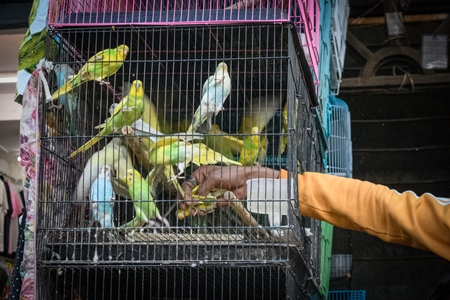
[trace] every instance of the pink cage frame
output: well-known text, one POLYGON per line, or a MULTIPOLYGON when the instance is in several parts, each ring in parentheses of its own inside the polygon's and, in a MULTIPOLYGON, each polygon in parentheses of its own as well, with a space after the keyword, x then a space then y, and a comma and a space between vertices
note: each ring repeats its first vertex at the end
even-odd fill
POLYGON ((184 26, 207 25, 223 25, 261 23, 283 23, 292 22, 296 28, 299 35, 304 34, 305 38, 302 45, 314 76, 315 84, 318 84, 318 72, 320 36, 320 9, 319 0, 51 0, 49 9, 48 24, 50 28, 77 27, 116 26, 123 25, 144 26, 184 26), (238 18, 227 18, 218 11, 233 10, 237 11, 238 18), (125 17, 120 20, 120 16, 133 16, 130 18, 125 17), (184 19, 176 20, 182 14, 184 19))

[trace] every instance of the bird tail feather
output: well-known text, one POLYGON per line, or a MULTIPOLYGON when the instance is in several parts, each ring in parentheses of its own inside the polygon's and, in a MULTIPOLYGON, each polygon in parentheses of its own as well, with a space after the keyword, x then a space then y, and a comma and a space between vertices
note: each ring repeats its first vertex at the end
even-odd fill
POLYGON ((97 143, 101 138, 104 138, 101 136, 96 136, 94 137, 86 143, 70 154, 68 158, 72 158, 73 157, 79 153, 83 152, 87 150, 97 143))

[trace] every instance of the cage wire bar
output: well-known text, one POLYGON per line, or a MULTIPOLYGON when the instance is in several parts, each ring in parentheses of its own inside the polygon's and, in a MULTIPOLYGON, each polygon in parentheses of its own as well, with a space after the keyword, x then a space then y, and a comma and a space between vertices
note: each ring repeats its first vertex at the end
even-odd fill
POLYGON ((277 299, 318 297, 320 261, 320 222, 300 216, 298 208, 298 189, 296 175, 304 171, 323 171, 323 144, 315 104, 314 82, 307 57, 298 37, 298 28, 290 23, 269 23, 259 24, 160 27, 156 26, 65 26, 48 28, 47 56, 58 68, 48 76, 49 86, 58 91, 57 72, 62 65, 67 64, 77 73, 88 60, 102 50, 127 45, 129 51, 118 71, 104 79, 108 83, 92 80, 75 87, 66 95, 57 92, 58 99, 41 107, 42 131, 36 233, 36 244, 38 295, 40 299, 157 299, 176 298, 199 299, 223 299, 240 298, 277 299), (181 184, 198 166, 180 157, 184 152, 191 159, 196 148, 199 156, 215 151, 219 155, 215 162, 224 166, 224 172, 230 169, 230 161, 242 162, 250 168, 254 162, 266 167, 288 170, 288 181, 271 178, 248 185, 246 201, 242 201, 243 207, 229 206, 215 209, 216 200, 214 194, 188 212, 178 210, 176 183, 181 184), (131 125, 133 131, 110 131, 92 148, 69 158, 70 154, 98 133, 96 127, 109 117, 111 104, 121 103, 128 92, 120 87, 135 80, 141 80, 148 98, 142 118, 157 131, 145 131, 142 122, 131 125), (213 115, 211 128, 202 125, 197 130, 203 136, 185 135, 202 98, 203 83, 214 73, 219 63, 226 63, 230 76, 231 92, 224 102, 224 109, 213 115), (128 187, 141 176, 146 180, 160 214, 170 225, 165 225, 156 217, 150 217, 143 223, 129 223, 137 217, 137 210, 152 202, 148 193, 133 194, 128 187), (99 214, 99 208, 109 209, 111 202, 97 199, 109 192, 105 187, 93 194, 94 179, 98 179, 100 168, 107 164, 114 172, 110 182, 115 193, 111 214, 113 223, 108 226, 105 215, 99 214), (177 148, 170 147, 164 152, 152 151, 152 141, 164 138, 179 139, 177 148), (257 156, 250 163, 245 160, 251 151, 228 149, 246 143, 249 150, 257 150, 257 156), (170 160, 167 166, 155 161, 152 153, 163 160, 170 160), (172 159, 185 162, 185 167, 173 163, 172 159), (131 168, 137 171, 130 177, 125 176, 131 168), (307 229, 313 236, 304 234, 307 229))

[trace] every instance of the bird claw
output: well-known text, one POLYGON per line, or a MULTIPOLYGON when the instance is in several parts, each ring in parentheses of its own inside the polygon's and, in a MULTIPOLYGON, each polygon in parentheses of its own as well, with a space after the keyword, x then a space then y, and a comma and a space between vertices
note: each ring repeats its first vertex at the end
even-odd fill
POLYGON ((107 86, 111 85, 111 83, 107 81, 103 80, 99 80, 99 84, 102 85, 106 85, 107 86))
POLYGON ((49 106, 47 110, 51 110, 51 109, 55 108, 59 110, 64 107, 63 106, 62 104, 57 105, 53 104, 53 101, 50 101, 49 104, 49 106))
POLYGON ((182 172, 177 173, 175 176, 174 176, 169 179, 168 178, 168 182, 172 182, 170 181, 181 179, 185 179, 185 176, 181 176, 181 173, 182 175, 184 171, 182 172))
POLYGON ((184 176, 180 176, 176 175, 167 180, 168 184, 169 183, 175 180, 183 179, 186 177, 184 176))
POLYGON ((197 214, 198 214, 200 210, 198 208, 192 209, 194 208, 190 209, 194 212, 191 214, 193 217, 197 216, 197 214))
POLYGON ((148 228, 161 227, 162 227, 162 223, 159 222, 155 220, 150 220, 146 223, 148 224, 144 227, 148 228))
POLYGON ((219 107, 221 108, 217 108, 215 111, 215 116, 217 116, 217 115, 220 111, 224 110, 224 107, 219 107))
POLYGON ((170 227, 170 224, 167 219, 163 217, 162 221, 152 220, 148 220, 147 225, 144 227, 149 228, 165 228, 170 227))

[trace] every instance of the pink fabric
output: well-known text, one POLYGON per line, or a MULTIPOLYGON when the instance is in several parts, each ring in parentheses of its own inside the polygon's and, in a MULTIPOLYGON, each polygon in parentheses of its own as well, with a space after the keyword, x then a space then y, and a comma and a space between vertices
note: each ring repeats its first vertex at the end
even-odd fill
POLYGON ((26 212, 25 239, 23 259, 21 266, 23 270, 22 274, 22 284, 20 294, 20 300, 35 300, 35 275, 36 271, 35 254, 35 246, 34 227, 36 214, 35 214, 37 187, 37 175, 39 164, 40 154, 38 145, 40 124, 37 115, 42 86, 39 80, 37 71, 34 71, 23 95, 23 106, 21 119, 20 136, 21 145, 20 148, 21 163, 24 180, 23 188, 26 212))
POLYGON ((15 189, 11 184, 10 182, 7 182, 8 188, 9 188, 12 208, 11 219, 10 223, 11 221, 9 236, 8 250, 8 254, 12 254, 15 249, 16 249, 19 231, 18 228, 18 217, 22 212, 22 208, 20 204, 20 200, 15 189))
POLYGON ((22 207, 20 203, 20 200, 15 189, 13 188, 9 182, 8 183, 8 187, 10 191, 12 205, 13 211, 11 215, 12 218, 16 218, 20 215, 22 214, 22 207))

